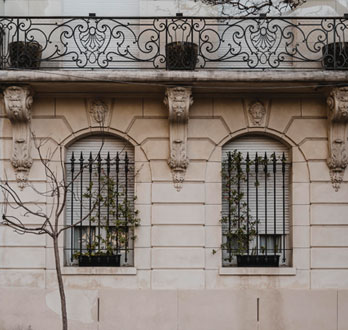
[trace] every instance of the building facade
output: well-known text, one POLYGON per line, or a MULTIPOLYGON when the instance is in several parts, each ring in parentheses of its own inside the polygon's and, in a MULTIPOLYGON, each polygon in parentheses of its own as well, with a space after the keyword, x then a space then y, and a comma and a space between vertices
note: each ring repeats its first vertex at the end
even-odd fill
MULTIPOLYGON (((60 162, 65 162, 64 172, 75 187, 60 218, 60 226, 69 225, 92 208, 83 192, 93 182, 95 188, 105 175, 124 190, 120 198, 130 202, 130 209, 139 211, 134 241, 130 232, 116 229, 117 238, 110 238, 119 250, 119 265, 79 266, 82 251, 97 250, 90 243, 109 241, 102 231, 109 231, 110 204, 99 206, 98 224, 82 223, 60 236, 61 263, 67 299, 70 329, 174 330, 285 329, 348 330, 348 175, 347 171, 348 75, 348 20, 342 16, 348 5, 341 1, 325 2, 332 17, 304 19, 231 19, 228 23, 209 18, 195 22, 195 18, 167 17, 157 20, 146 18, 102 19, 98 24, 94 16, 70 19, 49 17, 12 19, 7 16, 56 15, 77 15, 71 1, 8 1, 3 3, 3 19, 0 124, 0 166, 2 178, 14 188, 25 205, 48 211, 53 203, 49 196, 37 192, 48 191, 47 176, 37 149, 38 141, 44 139, 43 158, 49 158, 57 176, 61 175, 60 162), (168 32, 174 19, 177 31, 185 35, 185 23, 192 30, 185 38, 199 44, 196 70, 169 70, 165 45, 173 35, 168 32), (7 42, 21 41, 20 35, 28 42, 36 39, 43 47, 40 69, 32 62, 21 68, 19 55, 11 60, 7 42), (236 254, 226 238, 238 224, 230 218, 246 219, 247 249, 236 254), (258 267, 237 267, 235 254, 277 257, 277 265, 258 267), (88 156, 93 155, 93 166, 97 166, 100 149, 103 164, 99 172, 89 167, 88 156), (331 56, 325 44, 339 42, 331 56), (244 172, 231 183, 232 171, 244 172), (103 21, 114 28, 108 32, 102 26, 103 21), (107 54, 106 39, 114 48, 107 54), (152 57, 152 47, 158 47, 158 52, 152 57)), ((0 225, 0 329, 60 329, 60 309, 52 242, 47 235, 19 235, 7 226, 0 225)), ((174 1, 136 1, 126 5, 114 4, 122 15, 153 15, 152 6, 158 6, 160 15, 175 15, 177 8, 174 1)), ((81 3, 80 7, 98 15, 109 15, 107 4, 81 3)), ((39 225, 41 221, 22 210, 10 209, 29 226, 39 225)), ((196 14, 197 4, 188 2, 181 7, 185 15, 196 14)), ((1 195, 2 211, 7 213, 5 196, 1 195)), ((303 10, 314 8, 310 1, 303 10)), ((205 13, 212 9, 199 7, 205 13)))

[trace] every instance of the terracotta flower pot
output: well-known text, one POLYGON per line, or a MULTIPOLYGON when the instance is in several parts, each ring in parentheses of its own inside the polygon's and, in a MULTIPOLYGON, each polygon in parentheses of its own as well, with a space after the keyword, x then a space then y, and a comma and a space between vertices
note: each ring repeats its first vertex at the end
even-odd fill
POLYGON ((167 70, 194 70, 197 62, 198 50, 198 45, 194 43, 190 42, 173 42, 166 45, 166 66, 167 70))
POLYGON ((19 41, 17 42, 13 42, 9 44, 9 54, 10 66, 14 68, 35 69, 39 69, 42 53, 42 47, 39 43, 34 41, 28 42, 19 41))

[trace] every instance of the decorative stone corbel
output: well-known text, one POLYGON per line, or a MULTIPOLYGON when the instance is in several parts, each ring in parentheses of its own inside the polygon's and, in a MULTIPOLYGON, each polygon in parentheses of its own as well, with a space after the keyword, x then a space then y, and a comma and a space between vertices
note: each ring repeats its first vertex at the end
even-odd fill
POLYGON ((347 150, 347 135, 348 113, 348 87, 342 87, 340 88, 334 88, 327 99, 328 109, 328 130, 329 152, 327 163, 330 170, 330 177, 335 191, 338 191, 341 183, 343 179, 344 173, 348 163, 347 150))
POLYGON ((24 188, 27 182, 29 172, 32 165, 31 150, 31 131, 30 127, 31 115, 31 107, 33 102, 32 91, 30 87, 26 86, 9 86, 4 91, 4 100, 6 113, 12 124, 13 138, 13 145, 11 162, 16 172, 16 177, 18 185, 22 189, 24 188))
POLYGON ((183 87, 176 87, 174 88, 167 88, 164 100, 164 102, 167 106, 169 110, 170 136, 170 157, 168 160, 168 164, 172 171, 174 185, 178 192, 181 190, 187 168, 189 164, 189 160, 187 156, 187 133, 189 113, 189 109, 193 102, 191 91, 191 88, 183 87))

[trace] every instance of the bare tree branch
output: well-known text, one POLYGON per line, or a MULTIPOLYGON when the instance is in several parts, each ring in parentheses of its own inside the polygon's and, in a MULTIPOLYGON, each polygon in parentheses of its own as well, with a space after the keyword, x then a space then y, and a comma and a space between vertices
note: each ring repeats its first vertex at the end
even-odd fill
POLYGON ((221 6, 221 13, 225 15, 248 16, 263 14, 278 14, 280 15, 285 12, 295 9, 306 2, 306 0, 195 0, 195 2, 201 2, 204 4, 212 6, 221 6))

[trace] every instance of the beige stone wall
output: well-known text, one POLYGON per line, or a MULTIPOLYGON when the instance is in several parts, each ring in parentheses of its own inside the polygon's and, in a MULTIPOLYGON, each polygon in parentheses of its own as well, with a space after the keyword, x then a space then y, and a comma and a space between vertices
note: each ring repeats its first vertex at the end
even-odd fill
MULTIPOLYGON (((327 152, 327 131, 325 98, 316 96, 308 97, 293 95, 259 98, 267 106, 266 127, 251 127, 246 109, 252 98, 213 97, 194 94, 194 103, 191 108, 188 126, 188 154, 190 161, 182 191, 177 192, 172 183, 172 175, 167 163, 169 152, 169 127, 166 109, 162 101, 163 95, 139 98, 130 97, 108 99, 112 109, 108 131, 129 140, 135 147, 137 208, 140 212, 141 224, 137 231, 137 239, 135 243, 135 270, 115 270, 97 275, 89 275, 89 270, 65 268, 67 287, 99 287, 168 289, 261 288, 346 288, 348 267, 347 258, 348 245, 345 239, 348 226, 346 216, 348 196, 347 174, 340 190, 336 193, 332 187, 326 162, 327 152), (250 271, 235 269, 221 269, 221 255, 219 248, 221 241, 220 215, 221 207, 221 183, 220 174, 221 146, 232 138, 250 132, 257 132, 274 136, 291 146, 293 163, 292 174, 291 222, 293 255, 292 267, 285 269, 250 271), (218 253, 213 256, 212 249, 217 249, 218 253)), ((51 244, 46 237, 19 236, 7 228, 0 226, 1 240, 0 260, 1 286, 56 287, 51 244)), ((75 139, 98 130, 97 126, 92 127, 86 107, 86 99, 74 96, 54 98, 40 97, 35 98, 33 109, 32 128, 38 138, 49 137, 53 143, 68 144, 75 139)), ((9 179, 15 183, 14 173, 9 160, 11 152, 11 126, 8 119, 2 115, 2 163, 9 179)), ((43 187, 45 178, 34 150, 34 163, 30 173, 30 180, 38 187, 43 187)), ((21 194, 28 202, 43 203, 28 186, 21 194)))
MULTIPOLYGON (((134 330, 150 329, 157 330, 210 330, 215 329, 228 330, 232 328, 238 330, 251 330, 258 329, 277 330, 281 329, 292 330, 302 329, 319 330, 345 330, 347 322, 348 290, 205 290, 114 290, 106 289, 92 290, 68 290, 67 294, 69 322, 69 329, 76 330, 109 330, 113 329, 134 330)), ((34 330, 60 330, 58 292, 54 290, 22 289, 0 289, 1 296, 7 298, 0 300, 0 330, 7 330, 18 329, 28 330, 29 326, 34 330), (27 297, 36 303, 30 305, 27 297), (6 321, 2 316, 6 314, 6 321), (13 306, 17 306, 15 312, 13 306)))
MULTIPOLYGON (((148 324, 148 329, 155 329, 151 322, 163 322, 161 329, 213 329, 212 324, 219 324, 219 328, 224 329, 238 313, 238 308, 245 310, 238 329, 254 329, 258 323, 265 329, 300 329, 299 324, 309 324, 304 329, 338 329, 343 330, 346 323, 344 311, 347 305, 348 269, 348 172, 338 193, 332 187, 326 162, 328 153, 326 103, 324 96, 296 94, 278 95, 261 95, 234 97, 224 94, 217 96, 200 94, 194 91, 188 126, 188 156, 190 161, 182 191, 175 191, 167 161, 169 154, 169 134, 168 111, 163 102, 163 93, 140 97, 128 96, 103 98, 112 106, 107 131, 130 141, 135 146, 137 208, 140 212, 141 224, 137 230, 134 268, 94 269, 71 267, 63 267, 64 280, 70 301, 83 301, 81 309, 71 309, 72 328, 84 325, 84 329, 95 329, 97 298, 103 305, 99 329, 111 329, 118 315, 125 315, 130 305, 139 312, 139 318, 127 317, 121 318, 122 329, 143 329, 142 324, 148 324), (291 222, 293 258, 291 267, 271 269, 222 268, 219 248, 221 241, 220 213, 221 209, 221 147, 232 138, 252 131, 273 136, 290 146, 293 161, 291 184, 291 222), (268 108, 264 127, 252 127, 247 111, 248 105, 255 99, 261 100, 268 108), (256 320, 257 297, 261 302, 261 321, 256 320), (297 300, 310 307, 304 310, 297 305, 297 300), (198 321, 195 316, 199 310, 203 310, 198 321), (212 249, 217 249, 218 253, 213 256, 212 249), (81 315, 89 315, 84 322, 81 315), (331 289, 326 292, 314 289, 331 289), (116 289, 131 289, 123 292, 116 289), (141 312, 144 303, 148 306, 141 312)), ((1 292, 15 304, 27 290, 39 302, 37 306, 24 306, 18 322, 23 325, 32 324, 33 330, 42 329, 34 317, 42 306, 46 320, 56 320, 58 316, 56 282, 51 241, 43 236, 19 235, 0 225, 0 282, 1 292)), ((38 138, 50 137, 51 146, 61 142, 65 146, 78 138, 99 130, 91 121, 87 109, 87 100, 90 95, 83 97, 72 94, 55 97, 35 96, 32 112, 32 128, 38 138)), ((0 155, 2 170, 15 185, 14 171, 10 165, 12 129, 1 105, 1 142, 0 155)), ((37 188, 45 186, 44 177, 34 149, 34 161, 29 179, 37 188)), ((29 187, 19 193, 29 202, 45 206, 49 201, 38 199, 29 187)), ((0 316, 6 327, 15 323, 1 311, 0 316)), ((11 308, 6 304, 0 310, 11 308)))

